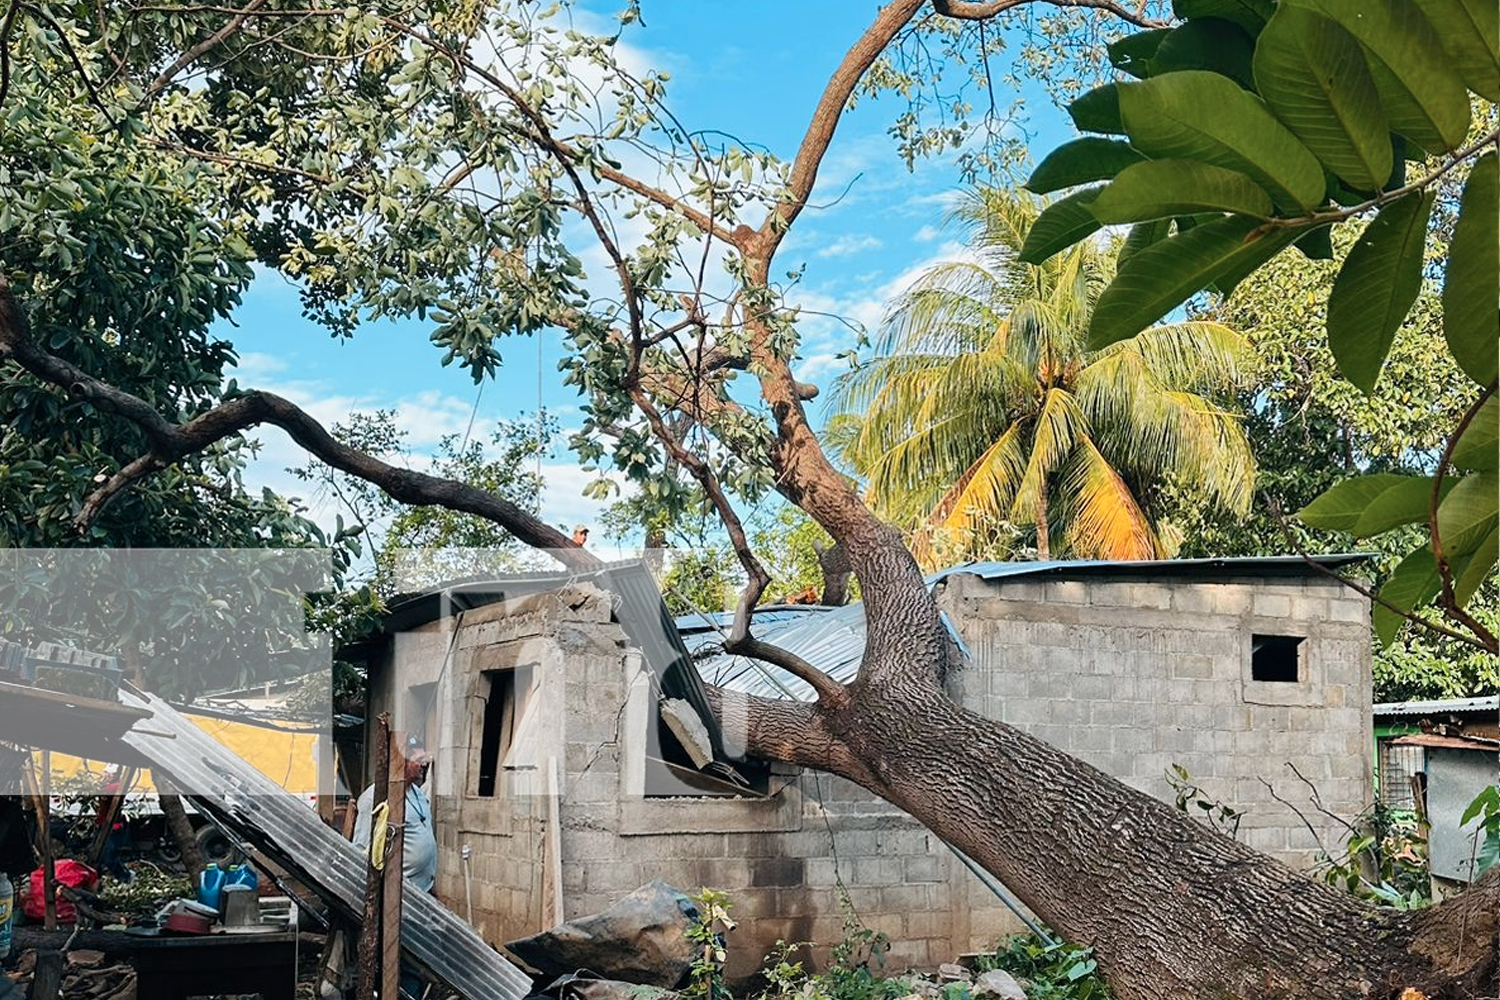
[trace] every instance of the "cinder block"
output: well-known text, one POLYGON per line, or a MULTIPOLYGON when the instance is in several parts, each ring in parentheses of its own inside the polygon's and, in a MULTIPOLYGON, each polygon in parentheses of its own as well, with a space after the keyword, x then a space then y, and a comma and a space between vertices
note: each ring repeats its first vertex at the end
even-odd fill
POLYGON ((1214 593, 1218 586, 1213 584, 1200 584, 1192 585, 1178 584, 1170 587, 1170 601, 1172 609, 1189 614, 1210 614, 1215 611, 1214 600, 1214 593))
POLYGON ((947 875, 947 867, 945 861, 936 855, 929 854, 908 857, 904 859, 904 877, 907 883, 935 883, 943 881, 947 875))
POLYGON ((1180 654, 1173 658, 1171 669, 1173 678, 1206 679, 1212 678, 1214 674, 1214 662, 1212 658, 1204 655, 1180 654))
POLYGON ((928 891, 926 886, 919 884, 899 884, 881 889, 881 908, 886 911, 899 914, 905 914, 929 909, 928 891))
POLYGON ((1286 619, 1290 618, 1292 614, 1292 601, 1290 597, 1269 593, 1256 593, 1253 599, 1253 613, 1258 616, 1267 618, 1286 619))
POLYGON ((1080 581, 1053 580, 1045 582, 1045 602, 1049 604, 1080 605, 1088 603, 1088 585, 1080 581))

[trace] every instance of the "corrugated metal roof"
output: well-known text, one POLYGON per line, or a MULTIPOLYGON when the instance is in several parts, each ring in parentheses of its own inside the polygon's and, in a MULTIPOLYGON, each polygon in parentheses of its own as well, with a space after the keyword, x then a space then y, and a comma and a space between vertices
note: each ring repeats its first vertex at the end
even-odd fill
POLYGON ((1371 558, 1371 553, 1342 553, 1312 556, 1236 557, 1165 560, 1093 560, 1006 562, 972 562, 942 570, 927 577, 930 586, 951 576, 963 574, 975 575, 988 580, 1042 576, 1065 577, 1113 576, 1120 575, 1212 578, 1221 577, 1282 577, 1316 575, 1318 571, 1308 561, 1326 569, 1334 569, 1371 558))
POLYGON ((1443 735, 1435 734, 1413 734, 1392 740, 1394 744, 1440 749, 1474 750, 1494 753, 1500 749, 1500 740, 1481 737, 1443 735))
MULTIPOLYGON (((727 633, 733 624, 734 611, 694 612, 674 619, 677 628, 684 636, 702 632, 727 633)), ((821 605, 790 605, 776 604, 757 607, 753 612, 753 623, 757 625, 768 625, 779 622, 795 621, 811 615, 836 609, 821 605)))
MULTIPOLYGON (((840 682, 852 681, 857 673, 865 645, 865 620, 863 604, 853 604, 814 615, 801 615, 794 618, 763 624, 757 620, 754 632, 757 638, 796 653, 840 682)), ((800 700, 813 701, 813 690, 802 681, 779 669, 748 658, 722 654, 703 658, 707 650, 717 646, 721 637, 711 632, 699 644, 697 669, 707 682, 727 689, 772 698, 794 697, 800 700)))
MULTIPOLYGON (((150 717, 125 733, 122 740, 162 771, 171 775, 196 806, 293 873, 351 920, 362 915, 366 873, 365 854, 329 827, 301 799, 288 793, 164 702, 152 695, 121 691, 124 705, 150 713, 150 717)), ((449 986, 470 1000, 519 1000, 531 992, 531 980, 484 941, 473 928, 424 892, 413 890, 403 894, 402 948, 449 986)))
POLYGON ((1396 702, 1375 704, 1372 709, 1374 716, 1413 716, 1440 715, 1446 713, 1494 712, 1500 711, 1500 694, 1479 697, 1435 700, 1396 702))
MULTIPOLYGON (((988 580, 1040 577, 1080 578, 1123 575, 1212 579, 1251 577, 1299 577, 1318 573, 1301 556, 1138 561, 1098 560, 1032 562, 974 562, 939 571, 925 578, 930 589, 951 577, 968 573, 988 580)), ((754 621, 756 637, 797 654, 838 681, 847 683, 856 677, 865 646, 865 623, 862 603, 812 614, 789 614, 779 619, 763 620, 758 612, 754 621)), ((709 684, 764 697, 814 700, 811 687, 775 667, 742 657, 711 654, 721 638, 716 631, 700 631, 685 638, 697 659, 698 670, 709 684)), ((1367 559, 1367 554, 1351 553, 1309 557, 1320 566, 1331 569, 1367 559)), ((945 616, 944 622, 956 641, 963 643, 954 626, 945 616)), ((724 630, 732 623, 733 614, 725 614, 724 630)), ((701 628, 705 616, 696 616, 701 628)))

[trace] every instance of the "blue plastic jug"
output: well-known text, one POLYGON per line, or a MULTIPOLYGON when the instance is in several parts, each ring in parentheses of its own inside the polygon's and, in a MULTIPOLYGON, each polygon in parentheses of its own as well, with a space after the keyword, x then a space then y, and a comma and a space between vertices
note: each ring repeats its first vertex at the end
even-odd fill
POLYGON ((7 958, 11 950, 12 942, 12 929, 15 914, 14 907, 14 886, 6 874, 0 871, 0 960, 7 958))
POLYGON ((225 887, 233 885, 242 885, 254 890, 258 889, 259 880, 257 875, 252 867, 248 865, 231 865, 223 883, 225 887))
POLYGON ((219 910, 221 906, 222 889, 226 883, 226 873, 216 864, 208 864, 200 875, 198 889, 198 902, 215 910, 219 910))

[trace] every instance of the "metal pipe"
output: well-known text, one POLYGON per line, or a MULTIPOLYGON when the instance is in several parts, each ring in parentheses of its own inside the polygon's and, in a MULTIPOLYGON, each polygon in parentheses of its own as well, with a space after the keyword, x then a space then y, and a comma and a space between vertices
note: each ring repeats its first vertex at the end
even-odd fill
POLYGON ((466 917, 472 927, 473 924, 472 885, 471 878, 470 861, 472 854, 472 847, 468 844, 464 844, 461 851, 461 855, 464 878, 466 909, 466 917))
POLYGON ((1050 947, 1056 945, 1057 941, 1048 934, 1043 928, 1024 913, 1019 904, 1012 899, 1001 883, 975 861, 953 845, 944 840, 945 845, 1025 926, 1040 938, 1050 947))

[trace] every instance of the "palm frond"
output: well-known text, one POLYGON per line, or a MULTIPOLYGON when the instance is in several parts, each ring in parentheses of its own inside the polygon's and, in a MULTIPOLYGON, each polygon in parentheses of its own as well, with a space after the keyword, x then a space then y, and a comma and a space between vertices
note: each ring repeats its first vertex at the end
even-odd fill
POLYGON ((1046 515, 1043 499, 1048 481, 1067 459, 1077 440, 1088 434, 1088 423, 1072 394, 1055 387, 1047 392, 1033 429, 1026 469, 1012 506, 1012 516, 1017 524, 1032 524, 1046 515))
POLYGON ((1117 351, 1102 356, 1078 375, 1076 385, 1079 403, 1090 422, 1095 442, 1116 467, 1146 482, 1171 474, 1186 484, 1205 491, 1214 502, 1233 512, 1247 511, 1253 492, 1256 466, 1240 418, 1201 394, 1170 388, 1160 381, 1139 352, 1117 351))
POLYGON ((936 503, 928 518, 928 523, 950 529, 966 529, 978 517, 1002 518, 1006 515, 1026 470, 1023 428, 1020 424, 1014 424, 1006 430, 936 503))
POLYGON ((1092 441, 1085 437, 1079 440, 1069 463, 1059 482, 1067 514, 1066 545, 1070 554, 1079 558, 1139 560, 1160 557, 1162 550, 1148 519, 1121 475, 1104 457, 1092 441))

